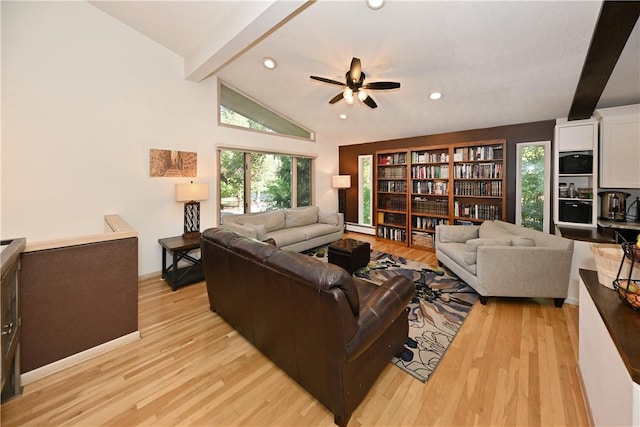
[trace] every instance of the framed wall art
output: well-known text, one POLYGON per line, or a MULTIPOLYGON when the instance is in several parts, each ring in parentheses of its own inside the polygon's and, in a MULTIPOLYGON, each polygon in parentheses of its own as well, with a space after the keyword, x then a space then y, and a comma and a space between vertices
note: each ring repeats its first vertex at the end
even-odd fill
POLYGON ((150 177, 196 177, 197 173, 197 153, 193 152, 159 149, 150 149, 150 177))

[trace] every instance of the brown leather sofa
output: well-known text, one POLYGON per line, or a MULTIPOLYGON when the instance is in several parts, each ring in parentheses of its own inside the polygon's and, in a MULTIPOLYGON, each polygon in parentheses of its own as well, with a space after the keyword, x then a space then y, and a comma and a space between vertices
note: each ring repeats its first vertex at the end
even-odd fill
POLYGON ((401 351, 408 335, 407 305, 414 293, 414 286, 406 277, 394 277, 380 287, 354 278, 343 269, 295 252, 283 251, 272 245, 247 238, 228 230, 213 228, 203 232, 201 240, 202 258, 211 310, 221 316, 262 352, 322 403, 333 413, 335 423, 344 426, 393 356, 401 351))

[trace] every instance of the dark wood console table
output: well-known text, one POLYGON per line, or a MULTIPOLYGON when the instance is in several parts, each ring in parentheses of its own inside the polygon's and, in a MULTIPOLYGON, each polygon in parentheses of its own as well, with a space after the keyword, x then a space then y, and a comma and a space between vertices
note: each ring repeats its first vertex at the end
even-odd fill
POLYGON ((200 249, 200 234, 193 236, 178 236, 159 239, 158 241, 162 248, 162 277, 171 287, 174 292, 179 287, 198 282, 205 280, 201 260, 189 254, 193 251, 200 249), (172 254, 172 263, 167 267, 167 250, 172 254), (182 267, 177 266, 182 260, 186 265, 182 267))

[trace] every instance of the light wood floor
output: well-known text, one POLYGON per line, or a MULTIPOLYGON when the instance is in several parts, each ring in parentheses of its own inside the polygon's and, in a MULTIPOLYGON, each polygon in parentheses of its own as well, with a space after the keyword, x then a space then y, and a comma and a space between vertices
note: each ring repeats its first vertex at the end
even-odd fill
MULTIPOLYGON (((142 339, 25 386, 23 396, 1 405, 1 426, 98 426, 155 426, 219 426, 236 425, 333 426, 333 415, 261 354, 209 309, 204 282, 173 291, 161 280, 150 280, 139 283, 139 314, 142 339)), ((587 426, 589 422, 577 373, 578 309, 570 304, 558 310, 550 300, 490 298, 487 305, 476 304, 431 379, 425 385, 390 363, 352 417, 349 426, 497 426, 508 425, 531 426, 587 426)), ((370 241, 376 249, 435 264, 435 254, 378 242, 367 236, 349 233, 351 237, 370 241)))

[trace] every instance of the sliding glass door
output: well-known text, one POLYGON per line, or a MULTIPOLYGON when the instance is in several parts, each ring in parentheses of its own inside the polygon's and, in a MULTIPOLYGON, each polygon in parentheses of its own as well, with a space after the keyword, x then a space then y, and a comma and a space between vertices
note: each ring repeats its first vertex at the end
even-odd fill
POLYGON ((313 205, 313 158, 293 156, 284 154, 240 151, 227 149, 220 149, 218 157, 219 161, 220 195, 219 193, 220 221, 224 215, 246 213, 253 213, 285 208, 313 205))

